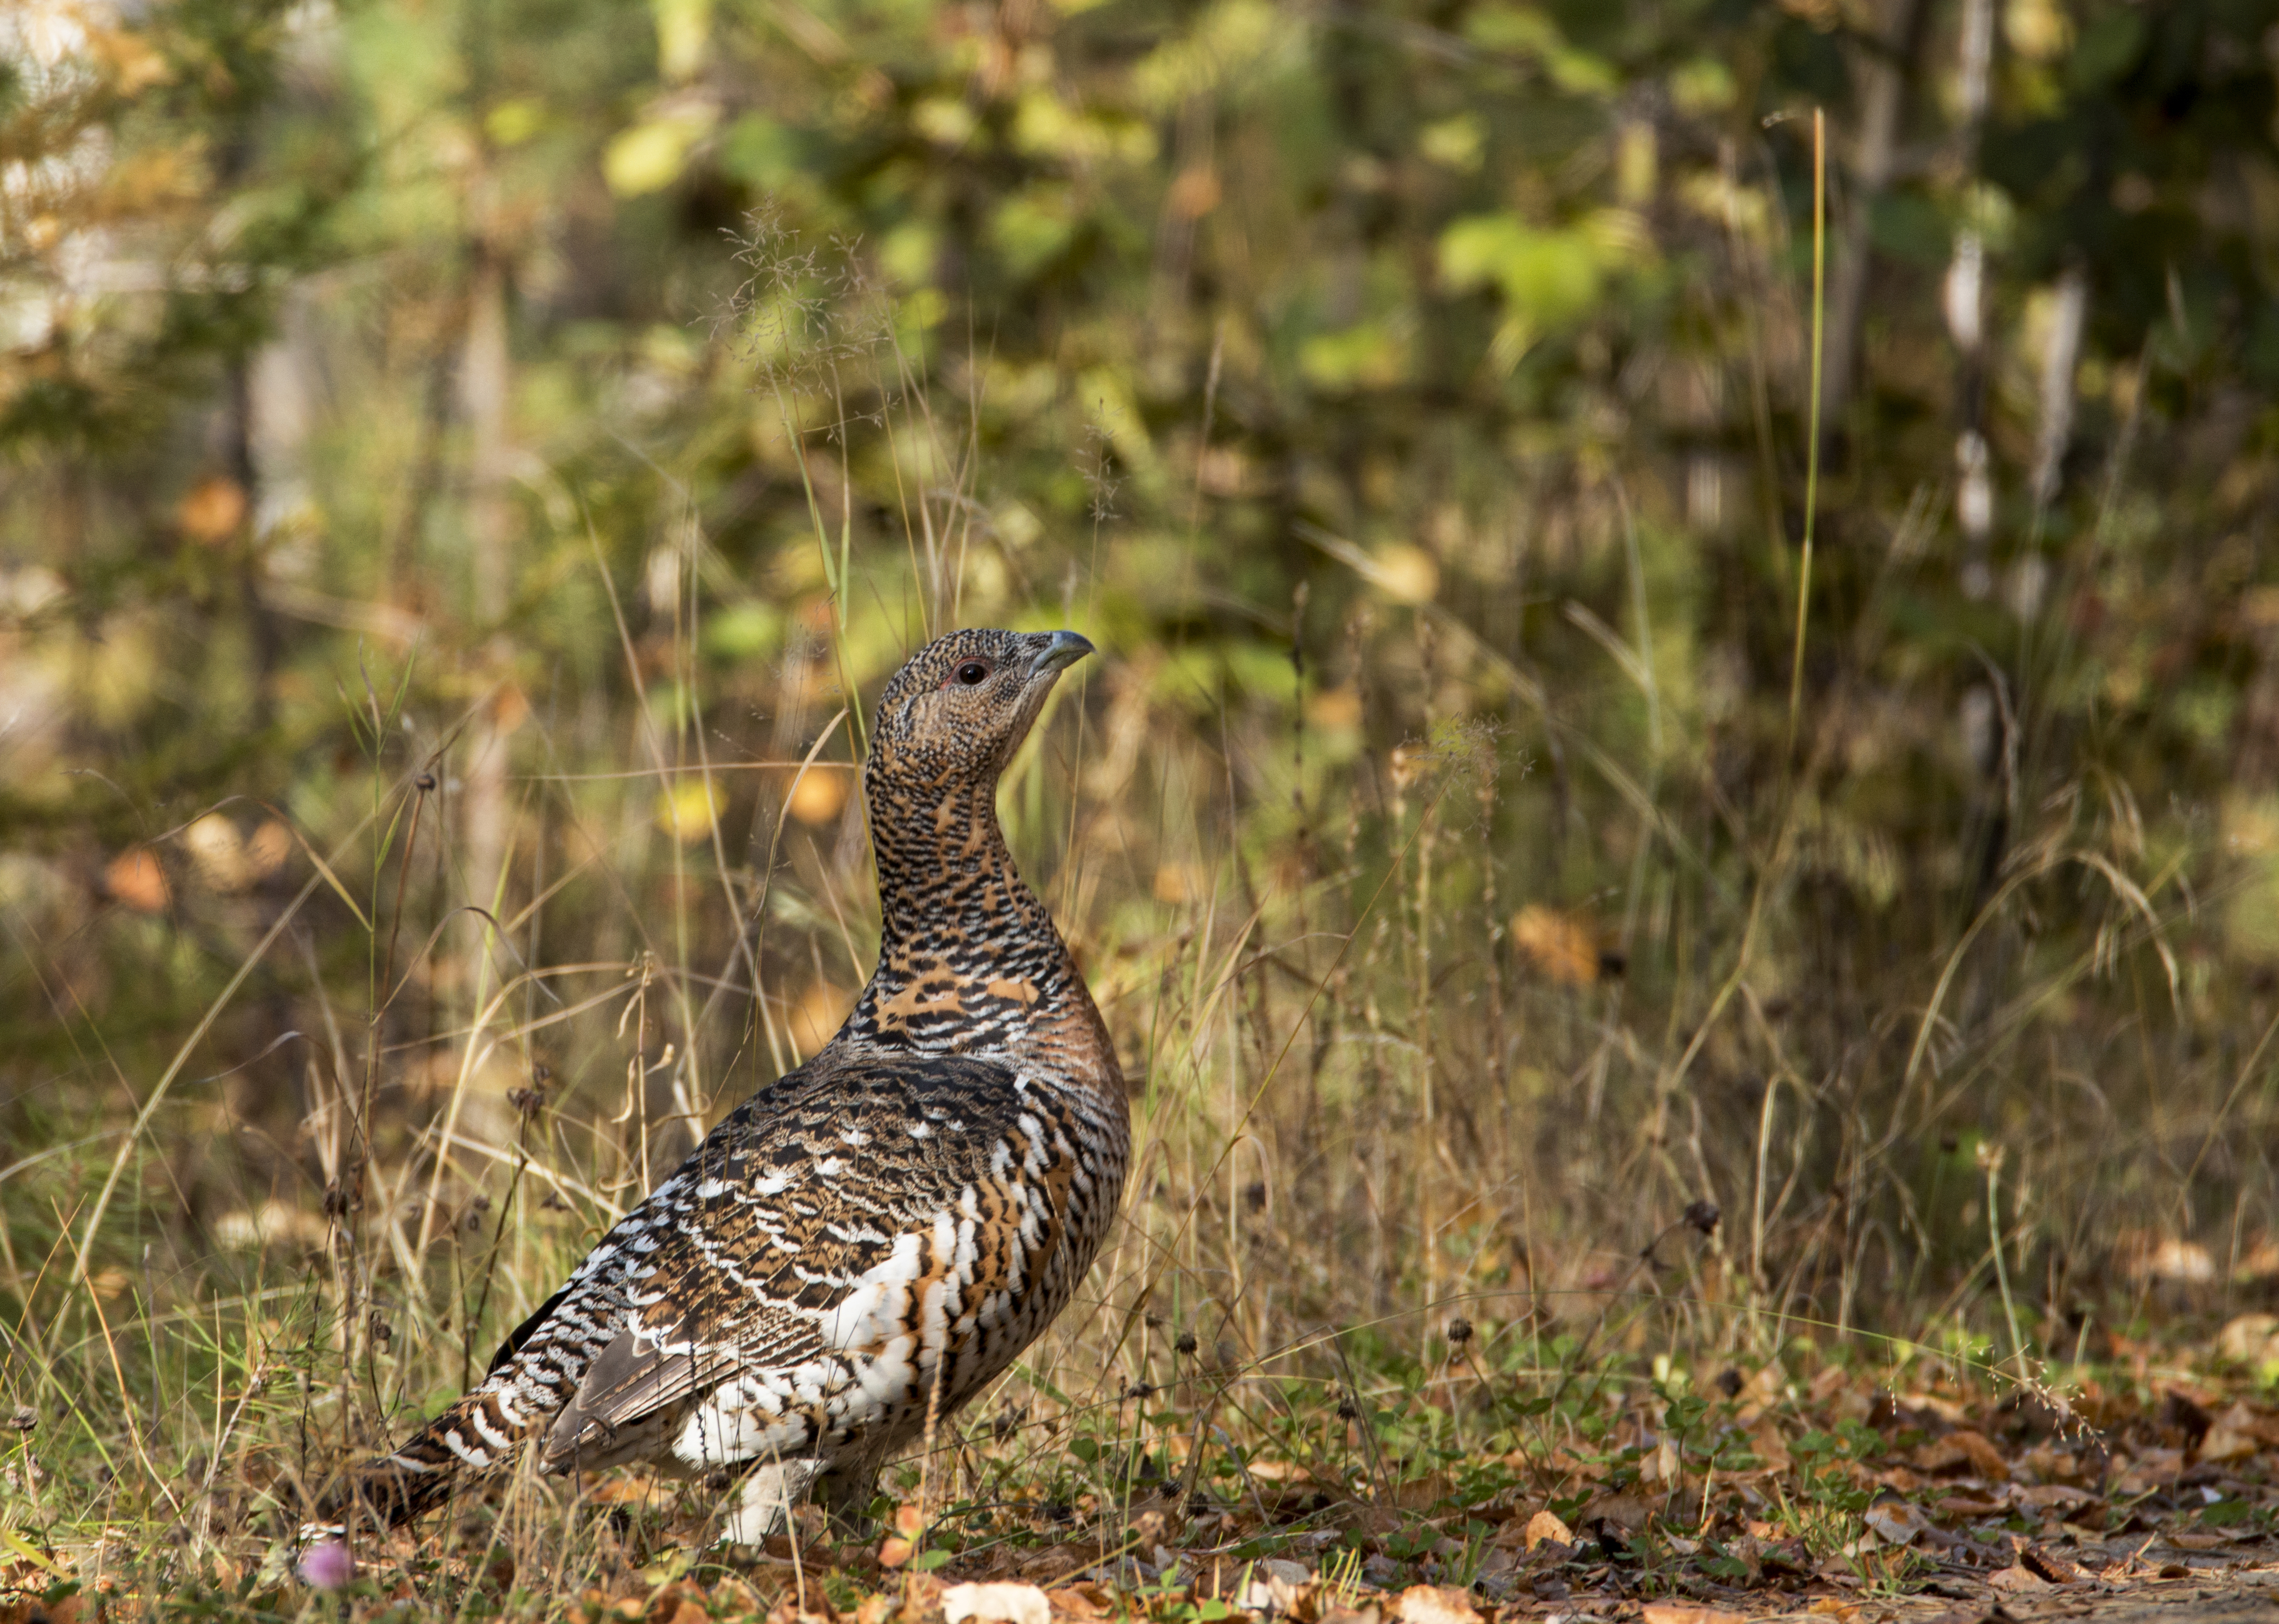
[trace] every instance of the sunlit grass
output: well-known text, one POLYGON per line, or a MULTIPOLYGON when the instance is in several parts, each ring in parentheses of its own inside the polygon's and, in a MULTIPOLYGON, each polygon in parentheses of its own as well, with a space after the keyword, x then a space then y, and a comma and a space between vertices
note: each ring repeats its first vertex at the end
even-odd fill
MULTIPOLYGON (((2221 1108, 2171 1110, 2170 1063, 2157 1054, 2083 1122, 2057 1082, 2187 996, 2185 848, 2157 852, 2086 769, 2043 808, 1956 928, 1872 987, 1831 987, 1824 909, 1855 907, 1897 861, 1839 812, 1867 701, 1856 682, 1807 701, 1803 569, 1786 688, 1754 701, 1782 793, 1738 806, 1715 778, 1719 725, 1663 677, 1649 540, 1623 514, 1621 630, 1571 600, 1563 617, 1594 664, 1554 680, 1499 651, 1411 559, 1320 533, 1341 618, 1308 610, 1232 653, 1108 629, 1133 624, 1109 515, 1089 580, 1056 598, 1019 586, 972 530, 973 441, 857 286, 777 347, 769 384, 812 533, 765 616, 685 504, 637 586, 616 579, 598 543, 559 583, 602 607, 607 668, 439 668, 420 648, 327 653, 337 693, 330 755, 257 806, 199 807, 108 883, 105 901, 11 926, 56 1061, 10 1108, 20 1145, 0 1168, 0 1521, 35 1590, 67 1568, 79 1582, 224 1611, 327 1605, 291 1584, 288 1539, 310 1497, 464 1388, 597 1235, 757 1084, 811 1053, 837 1024, 876 945, 860 798, 848 793, 864 699, 902 651, 955 621, 1074 622, 1106 650, 1040 725, 1001 797, 1018 856, 1078 951, 1134 1081, 1135 1165, 1124 1220, 1072 1310, 998 1390, 897 1467, 877 1510, 910 1509, 906 1559, 817 1528, 783 1550, 722 1553, 721 1485, 523 1480, 369 1553, 363 1602, 536 1613, 687 1572, 836 1606, 1034 1553, 1040 1578, 1085 1571, 1157 1587, 1163 1551, 1201 1551, 1214 1571, 1295 1553, 1339 1582, 1470 1583, 1492 1525, 1471 1513, 1528 1507, 1573 1519, 1612 1493, 1653 1507, 1669 1528, 1773 1527, 1819 1559, 1857 1545, 1860 1433, 1805 1431, 1800 1466, 1754 1504, 1715 1501, 1717 1475, 1758 1471, 1743 1408, 1795 1431, 1879 1381, 1977 1403, 2081 1382, 2116 1386, 2124 1336, 2258 1287, 2267 1194, 2238 1171, 2232 1254, 2217 1268, 2180 1214, 2227 1122, 2263 1124, 2246 1061, 2184 1050, 2193 1080, 2223 1084, 2221 1108), (504 740, 503 875, 478 876, 467 833, 474 740, 504 740), (1959 1107, 2042 1042, 2053 1061, 1962 1133, 1959 1107), (2099 1280, 2129 1230, 2185 1260, 2099 1280), (902 520, 858 545, 855 485, 902 520), (1975 943, 1999 943, 2015 974, 1973 977, 1975 943)), ((1815 634, 1865 670, 1876 624, 1815 634)))

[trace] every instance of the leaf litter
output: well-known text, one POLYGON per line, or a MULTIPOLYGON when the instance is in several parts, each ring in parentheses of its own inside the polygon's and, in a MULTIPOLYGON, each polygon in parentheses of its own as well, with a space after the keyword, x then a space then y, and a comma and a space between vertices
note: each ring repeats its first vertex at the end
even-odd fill
MULTIPOLYGON (((484 1613, 644 1624, 1037 1624, 1105 1620, 1257 1624, 1723 1624, 1776 1615, 1864 1624, 1985 1624, 2238 1596, 2279 1603, 2279 1402, 2237 1365, 2198 1368, 2138 1347, 2132 1361, 2079 1370, 2064 1390, 1959 1381, 1950 1361, 1916 1361, 1919 1388, 1831 1361, 1801 1381, 1777 1362, 1726 1372, 1698 1394, 1684 1378, 1593 1383, 1562 1405, 1523 1401, 1526 1421, 1467 1452, 1330 1459, 1254 1442, 1232 1477, 1182 1477, 1149 1461, 1124 1493, 1051 1498, 1051 1482, 998 1473, 996 1498, 887 1504, 864 1536, 833 1530, 814 1507, 762 1550, 713 1544, 712 1499, 626 1473, 588 1480, 579 1516, 592 1536, 587 1575, 519 1574, 476 1507, 359 1551, 358 1576, 338 1590, 344 1618, 421 1617, 436 1596, 487 1591, 484 1613)), ((265 1556, 218 1544, 177 1562, 167 1583, 102 1540, 78 1550, 9 1530, 0 1557, 0 1624, 64 1624, 174 1613, 292 1617, 314 1598, 271 1540, 265 1556)), ((1009 1425, 977 1425, 960 1448, 969 1472, 1038 1464, 1009 1425)), ((1154 1443, 1170 1464, 1199 1432, 1170 1424, 1154 1443)))

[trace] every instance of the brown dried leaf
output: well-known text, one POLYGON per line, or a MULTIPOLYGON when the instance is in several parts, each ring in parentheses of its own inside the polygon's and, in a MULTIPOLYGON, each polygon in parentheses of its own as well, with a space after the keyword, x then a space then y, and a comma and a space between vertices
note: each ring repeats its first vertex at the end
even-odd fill
POLYGON ((2018 1552, 2018 1563, 2051 1584, 2068 1584, 2086 1582, 2090 1576, 2082 1568, 2063 1556, 2039 1544, 2029 1544, 2018 1552))
POLYGON ((1937 1501, 1935 1510, 1943 1517, 1982 1517, 1992 1515, 2002 1510, 2001 1502, 1983 1497, 1963 1494, 1950 1494, 1937 1501))
POLYGON ((1987 1576, 1985 1582, 1996 1590, 2008 1593, 2030 1593, 2041 1591, 2047 1588, 2047 1582, 2024 1567, 2013 1567, 1999 1570, 1987 1576))
POLYGON ((1652 1603, 1642 1607, 1640 1615, 1643 1624, 1746 1624, 1745 1615, 1728 1610, 1694 1604, 1652 1603))
POLYGON ((1769 1421, 1757 1427, 1751 1435, 1752 1450, 1764 1463, 1767 1468, 1778 1472, 1786 1472, 1793 1466, 1793 1459, 1777 1429, 1769 1421))
POLYGON ((2227 1322, 2218 1333, 2217 1350, 2222 1358, 2238 1363, 2252 1366, 2279 1359, 2279 1316, 2264 1311, 2237 1315, 2227 1322))
POLYGON ((1930 1525, 1928 1518, 1919 1507, 1904 1500, 1891 1499, 1872 1504, 1863 1514, 1863 1520, 1877 1536, 1893 1545, 1907 1545, 1922 1536, 1930 1525))
POLYGON ((2055 1511, 2062 1513, 2094 1501, 2096 1497, 2084 1489, 2060 1483, 2046 1483, 2017 1489, 2014 1498, 2021 1504, 2040 1511, 2055 1511))
POLYGON ((1480 1624, 1480 1616, 1465 1590, 1457 1588, 1417 1585, 1402 1591, 1398 1602, 1399 1616, 1404 1624, 1480 1624))
POLYGON ((2233 1429, 2219 1422, 2210 1429, 2202 1440, 2198 1452, 2201 1459, 2219 1463, 2240 1460, 2253 1457, 2259 1447, 2257 1440, 2248 1434, 2233 1429))
POLYGON ((1975 1430, 1964 1429, 1951 1434, 1947 1441, 1962 1451, 1974 1472, 1991 1482, 2007 1482, 2011 1475, 2007 1461, 1999 1450, 1982 1434, 1975 1430))
POLYGON ((1396 1486, 1392 1496, 1393 1505, 1400 1510, 1421 1513, 1433 1510, 1447 1501, 1454 1492, 1454 1481, 1445 1474, 1431 1474, 1396 1486))
POLYGON ((1546 1509, 1538 1511, 1526 1522, 1522 1539, 1522 1549, 1531 1551, 1546 1541, 1569 1545, 1575 1544, 1575 1536, 1567 1524, 1554 1513, 1546 1509))
POLYGON ((1518 910, 1510 922, 1511 940, 1530 964, 1546 978, 1563 985, 1590 986, 1599 978, 1600 955, 1593 932, 1573 917, 1540 903, 1531 903, 1518 910))

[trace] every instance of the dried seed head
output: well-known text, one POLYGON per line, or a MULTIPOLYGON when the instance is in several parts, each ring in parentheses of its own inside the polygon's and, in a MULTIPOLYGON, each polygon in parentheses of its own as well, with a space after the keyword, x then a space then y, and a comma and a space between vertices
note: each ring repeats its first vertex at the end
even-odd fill
POLYGON ((1682 1214, 1682 1222, 1705 1237, 1714 1235, 1722 1215, 1720 1207, 1713 1201, 1703 1199, 1690 1204, 1682 1214))
POLYGON ((1196 1336, 1191 1331, 1181 1331, 1174 1341, 1175 1351, 1181 1355, 1193 1355, 1197 1351, 1199 1344, 1196 1336))
POLYGON ((1446 1329, 1446 1339, 1452 1348, 1461 1348, 1471 1340, 1475 1329, 1467 1318, 1458 1316, 1451 1319, 1446 1329))

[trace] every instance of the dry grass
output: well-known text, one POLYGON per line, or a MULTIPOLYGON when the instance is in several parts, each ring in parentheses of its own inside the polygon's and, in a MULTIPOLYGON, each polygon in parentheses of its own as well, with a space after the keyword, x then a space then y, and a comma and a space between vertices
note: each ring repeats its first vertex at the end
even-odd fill
MULTIPOLYGON (((325 1475, 459 1390, 587 1245, 733 1103, 822 1041, 869 969, 877 923, 852 762, 864 695, 927 630, 955 623, 1071 624, 1100 641, 1005 779, 1009 838, 1083 961, 1135 1084, 1136 1166, 1123 1224, 1078 1305, 1018 1371, 890 1483, 974 1564, 1014 1545, 1151 1554, 1166 1515, 1208 1504, 1239 1551, 1316 1482, 1422 1513, 1473 1489, 1579 1508, 1594 1480, 1530 1472, 1730 1370, 1808 1383, 1823 1370, 1989 1398, 2139 1360, 2148 1326, 2226 1319, 2268 1293, 2271 1257, 2267 993, 2223 963, 2214 834, 2148 815, 2088 741, 2036 736, 1991 684, 1993 770, 1938 779, 1966 832, 1899 842, 1872 804, 1922 784, 1942 751, 1877 664, 1921 544, 1919 509, 1890 517, 1886 553, 1808 686, 1748 681, 1666 618, 1677 550, 1609 479, 1567 516, 1615 621, 1562 594, 1555 616, 1500 578, 1498 551, 1375 548, 1315 532, 1319 563, 1290 604, 1241 603, 1247 640, 1117 634, 1210 538, 1129 533, 1116 515, 1112 453, 1093 469, 1096 531, 1058 600, 1032 556, 983 526, 971 397, 927 379, 855 284, 756 320, 817 274, 763 241, 741 332, 809 496, 812 543, 763 584, 738 580, 685 504, 629 590, 601 556, 555 586, 613 629, 614 657, 586 671, 538 670, 495 650, 337 645, 334 745, 266 800, 196 807, 80 885, 27 858, 10 872, 12 982, 49 1039, 12 1077, 0 1177, 0 1411, 11 1410, 0 1516, 27 1562, 55 1552, 146 1596, 294 1611, 280 1538, 325 1475), (857 536, 857 486, 901 531, 857 536)), ((385 1559, 380 1580, 477 1612, 623 1584, 710 1528, 713 1490, 618 1479, 525 1483, 385 1559)), ((863 1560, 788 1574, 854 1605, 863 1560)), ((1374 1554, 1455 1571, 1392 1521, 1374 1554)))

